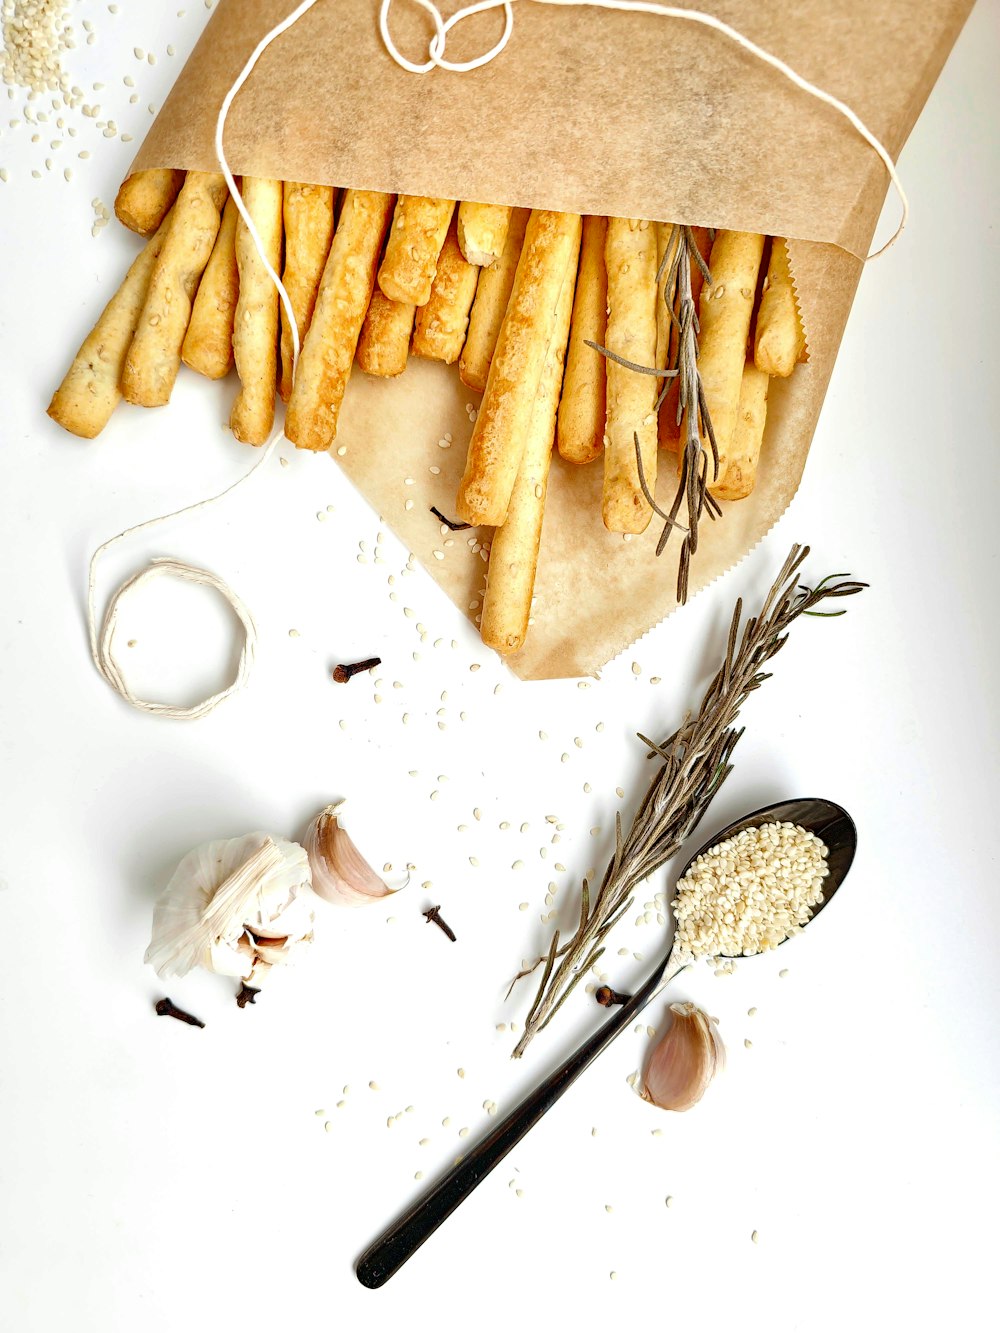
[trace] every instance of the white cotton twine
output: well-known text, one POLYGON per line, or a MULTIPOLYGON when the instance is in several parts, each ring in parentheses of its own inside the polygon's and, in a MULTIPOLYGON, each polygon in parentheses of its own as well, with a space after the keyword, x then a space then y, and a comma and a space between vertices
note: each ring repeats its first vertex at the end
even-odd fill
MULTIPOLYGON (((125 701, 141 711, 180 720, 203 717, 247 684, 256 649, 256 628, 250 610, 224 581, 206 570, 171 557, 157 558, 118 588, 108 605, 100 638, 96 630, 95 591, 97 563, 107 550, 136 532, 212 504, 243 485, 269 459, 285 432, 278 428, 251 469, 218 494, 131 527, 103 543, 93 554, 89 569, 87 613, 91 655, 102 677, 125 701), (244 641, 236 675, 227 687, 192 706, 184 707, 143 700, 130 689, 112 648, 122 599, 147 581, 164 575, 215 588, 230 605, 243 625, 244 641)), ((389 24, 393 0, 380 0, 379 31, 389 55, 403 69, 420 76, 436 68, 459 74, 486 66, 506 48, 513 31, 513 7, 519 0, 480 0, 445 19, 432 0, 411 0, 431 16, 435 30, 428 43, 428 59, 419 65, 401 54, 392 37, 389 24), (501 7, 506 19, 502 36, 489 50, 469 61, 455 62, 445 59, 448 34, 466 18, 501 7)), ((873 259, 885 253, 901 235, 909 218, 909 202, 889 152, 848 105, 799 75, 791 67, 712 14, 641 0, 520 0, 528 3, 646 13, 696 23, 721 33, 790 80, 798 88, 841 114, 880 157, 903 206, 899 223, 889 240, 866 258, 873 259)), ((260 41, 222 102, 216 124, 215 146, 221 172, 286 313, 293 341, 293 380, 300 353, 299 335, 289 296, 264 251, 261 238, 237 188, 223 147, 224 129, 232 103, 267 47, 306 14, 318 0, 304 0, 260 41)))

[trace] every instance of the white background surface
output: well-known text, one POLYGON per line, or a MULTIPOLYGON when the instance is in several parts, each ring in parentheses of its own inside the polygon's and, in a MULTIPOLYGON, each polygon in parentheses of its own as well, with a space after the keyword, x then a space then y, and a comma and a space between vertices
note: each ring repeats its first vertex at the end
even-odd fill
MULTIPOLYGON (((13 1333, 260 1328, 641 1327, 795 1329, 972 1327, 992 1311, 1000 1060, 996 1031, 1000 899, 996 848, 998 375, 998 6, 980 1, 900 161, 914 213, 904 240, 865 273, 800 493, 774 533, 742 566, 582 689, 572 682, 527 686, 512 680, 453 609, 325 458, 277 459, 232 501, 137 540, 102 571, 105 594, 150 555, 169 551, 221 572, 253 606, 262 640, 251 688, 205 721, 183 726, 137 715, 116 700, 89 665, 82 614, 86 559, 97 542, 135 521, 212 492, 249 461, 222 430, 233 388, 182 376, 172 405, 158 414, 121 410, 97 443, 76 442, 45 419, 48 397, 135 248, 116 223, 92 239, 92 197, 110 202, 134 149, 95 128, 109 114, 138 140, 204 22, 203 8, 74 5, 98 35, 65 60, 100 115, 66 114, 78 136, 3 126, 1 137, 3 456, 0 775, 0 1325, 13 1333), (808 936, 726 978, 686 973, 673 990, 719 1015, 730 1065, 694 1113, 671 1117, 642 1104, 625 1083, 649 1044, 627 1033, 386 1289, 368 1293, 353 1278, 353 1260, 390 1219, 489 1125, 484 1099, 506 1109, 600 1019, 586 995, 513 1066, 506 1023, 523 1019, 528 991, 503 1002, 509 975, 543 943, 546 884, 571 918, 580 873, 605 861, 619 783, 631 812, 648 773, 635 730, 668 734, 708 681, 735 595, 760 598, 793 540, 812 542, 811 575, 845 570, 872 583, 841 620, 799 622, 771 680, 748 706, 734 774, 711 810, 703 835, 770 799, 827 794, 856 815, 861 847, 846 890, 808 936), (182 854, 201 841, 263 828, 292 837, 333 796, 348 796, 358 838, 376 863, 416 864, 409 889, 386 910, 320 915, 313 954, 241 1013, 228 980, 202 975, 169 984, 168 993, 207 1020, 203 1032, 152 1017, 163 986, 142 962, 154 899, 182 854), (381 703, 369 678, 334 687, 328 666, 370 652, 383 656, 381 703), (451 946, 419 913, 438 901, 460 937, 451 946), (566 826, 553 847, 550 812, 566 826)), ((164 583, 127 621, 139 690, 195 696, 222 681, 231 628, 206 596, 164 583)), ((627 988, 655 956, 663 934, 628 917, 609 949, 609 979, 627 988)))

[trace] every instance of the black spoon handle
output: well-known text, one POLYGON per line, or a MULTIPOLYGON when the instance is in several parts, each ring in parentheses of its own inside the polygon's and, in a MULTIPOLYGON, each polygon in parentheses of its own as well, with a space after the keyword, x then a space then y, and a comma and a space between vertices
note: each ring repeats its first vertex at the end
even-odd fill
POLYGON ((442 1178, 424 1197, 405 1212, 362 1254, 355 1268, 359 1281, 368 1288, 381 1287, 417 1250, 486 1176, 493 1170, 556 1101, 650 1000, 668 964, 665 958, 637 994, 618 1010, 560 1067, 512 1111, 462 1161, 442 1178))

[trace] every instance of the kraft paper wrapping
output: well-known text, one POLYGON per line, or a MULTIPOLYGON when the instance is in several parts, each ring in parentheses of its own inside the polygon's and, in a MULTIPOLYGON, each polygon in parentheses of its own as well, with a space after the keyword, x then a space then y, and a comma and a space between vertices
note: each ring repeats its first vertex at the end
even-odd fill
MULTIPOLYGON (((378 32, 378 0, 322 0, 267 51, 231 108, 225 146, 234 173, 382 190, 751 230, 790 238, 790 258, 808 340, 809 358, 787 381, 773 380, 757 486, 749 500, 723 505, 722 519, 703 522, 689 581, 692 595, 730 568, 768 532, 797 489, 844 328, 888 184, 883 163, 846 121, 716 31, 661 16, 517 2, 511 42, 491 64, 473 72, 413 75, 393 63, 378 32)), ((429 506, 452 516, 478 397, 460 383, 455 368, 413 359, 400 380, 377 381, 354 369, 342 415, 334 457, 460 610, 475 619, 486 576, 485 553, 471 548, 490 531, 443 533, 429 506)), ((659 523, 630 541, 606 532, 601 521, 602 463, 573 468, 556 457, 549 485, 532 623, 525 649, 507 661, 519 677, 537 679, 591 674, 674 610, 676 546, 654 558, 659 523)), ((711 12, 851 107, 896 158, 971 7, 969 0, 809 0, 794 6, 718 0, 711 12)), ((293 6, 293 0, 222 0, 132 166, 215 170, 214 133, 219 105, 256 44, 293 6)), ((452 31, 447 58, 465 60, 491 47, 503 29, 502 12, 475 15, 452 31)), ((397 0, 391 23, 398 48, 418 64, 425 59, 432 24, 417 5, 397 0)), ((676 485, 674 454, 662 453, 657 496, 667 508, 676 485)), ((462 7, 458 0, 438 0, 445 17, 462 7)))

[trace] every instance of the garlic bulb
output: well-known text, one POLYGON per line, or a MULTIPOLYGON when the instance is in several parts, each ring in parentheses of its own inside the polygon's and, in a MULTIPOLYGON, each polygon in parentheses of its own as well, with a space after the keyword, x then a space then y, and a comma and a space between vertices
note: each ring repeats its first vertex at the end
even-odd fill
POLYGON ((324 808, 312 821, 303 840, 307 852, 312 873, 312 886, 315 893, 330 903, 341 906, 355 907, 370 904, 390 896, 393 892, 364 859, 340 822, 344 801, 324 808))
POLYGON ((669 1029, 653 1050, 646 1068, 642 1093, 644 1099, 663 1109, 682 1111, 688 1110, 700 1100, 716 1072, 724 1066, 724 1049, 714 1021, 699 1008, 688 1002, 679 1002, 669 1006, 673 1019, 669 1029))
POLYGON ((184 857, 155 905, 151 941, 144 958, 162 976, 182 976, 197 966, 225 975, 259 978, 271 965, 287 963, 295 947, 311 942, 313 921, 309 865, 305 850, 297 844, 258 832, 234 839, 215 841, 201 846, 184 857))

